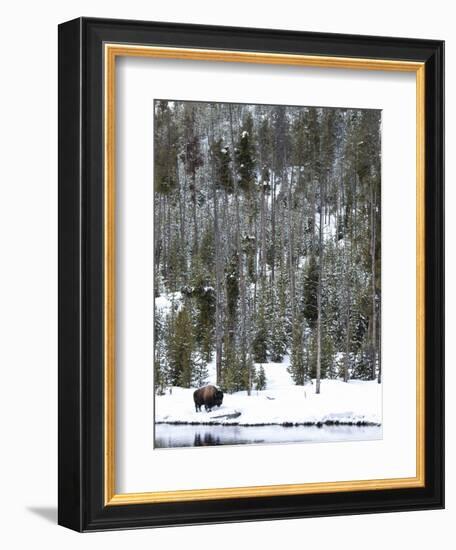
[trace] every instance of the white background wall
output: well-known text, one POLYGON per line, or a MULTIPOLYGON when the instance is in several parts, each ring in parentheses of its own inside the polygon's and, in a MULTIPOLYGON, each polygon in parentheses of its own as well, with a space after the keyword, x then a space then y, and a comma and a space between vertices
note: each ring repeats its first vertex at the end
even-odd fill
MULTIPOLYGON (((456 409, 452 393, 456 381, 451 350, 447 353, 447 510, 440 511, 252 523, 80 535, 56 526, 57 330, 57 24, 81 15, 105 17, 278 28, 300 30, 446 39, 447 43, 447 149, 450 153, 456 149, 454 98, 456 94, 454 16, 447 0, 359 2, 352 0, 311 2, 284 0, 277 2, 234 0, 170 0, 163 2, 140 0, 68 0, 60 3, 47 1, 4 3, 0 12, 2 17, 0 71, 0 259, 0 544, 5 548, 76 548, 120 547, 195 548, 208 545, 220 549, 263 544, 265 548, 300 547, 370 549, 396 548, 401 545, 416 549, 453 547, 456 516, 456 477, 451 466, 456 460, 453 421, 456 409)), ((456 236, 453 217, 449 214, 447 225, 447 337, 451 347, 456 328, 451 309, 456 304, 452 281, 455 276, 454 240, 456 236)), ((447 168, 447 204, 450 208, 456 199, 454 165, 449 161, 447 168)))

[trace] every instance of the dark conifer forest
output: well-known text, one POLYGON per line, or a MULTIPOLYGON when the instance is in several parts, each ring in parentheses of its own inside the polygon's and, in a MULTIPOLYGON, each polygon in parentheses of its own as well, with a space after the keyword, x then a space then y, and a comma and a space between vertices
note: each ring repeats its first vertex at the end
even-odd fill
POLYGON ((227 393, 265 388, 267 382, 262 364, 287 362, 292 381, 299 386, 312 382, 313 391, 320 393, 320 380, 381 380, 381 112, 377 110, 191 102, 155 100, 154 145, 155 389, 159 395, 169 386, 199 387, 207 381, 209 363, 215 367, 216 383, 227 393))

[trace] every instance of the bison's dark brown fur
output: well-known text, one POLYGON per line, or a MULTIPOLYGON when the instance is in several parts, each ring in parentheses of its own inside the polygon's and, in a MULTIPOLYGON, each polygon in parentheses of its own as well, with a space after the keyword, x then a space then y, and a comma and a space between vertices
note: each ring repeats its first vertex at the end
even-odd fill
POLYGON ((198 389, 193 394, 196 412, 200 411, 203 404, 205 407, 206 411, 210 411, 215 405, 220 407, 223 401, 223 392, 219 389, 213 385, 209 385, 198 389))

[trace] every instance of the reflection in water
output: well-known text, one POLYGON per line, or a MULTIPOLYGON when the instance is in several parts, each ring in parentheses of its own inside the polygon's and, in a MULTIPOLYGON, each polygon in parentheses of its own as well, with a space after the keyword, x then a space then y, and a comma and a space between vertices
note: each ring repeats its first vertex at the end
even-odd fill
POLYGON ((256 427, 234 426, 183 425, 157 424, 155 428, 155 448, 189 447, 249 444, 263 444, 301 442, 362 441, 382 439, 382 426, 347 426, 343 425, 333 426, 295 426, 291 427, 277 426, 260 426, 256 427))
POLYGON ((199 433, 195 433, 193 446, 205 446, 222 445, 221 440, 219 436, 214 436, 211 432, 206 432, 202 435, 203 434, 199 433))

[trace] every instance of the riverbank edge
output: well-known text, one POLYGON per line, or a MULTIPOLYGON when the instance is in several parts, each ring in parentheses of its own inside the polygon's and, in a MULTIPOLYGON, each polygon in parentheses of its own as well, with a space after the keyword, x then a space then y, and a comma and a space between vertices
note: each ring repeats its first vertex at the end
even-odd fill
POLYGON ((372 426, 381 427, 382 423, 361 420, 355 421, 345 421, 329 420, 319 421, 297 422, 284 422, 280 423, 276 422, 254 423, 226 422, 221 422, 211 421, 207 422, 185 421, 177 421, 156 421, 154 425, 168 425, 215 426, 232 426, 253 427, 276 426, 286 427, 313 426, 317 427, 330 426, 352 426, 363 427, 372 426))

